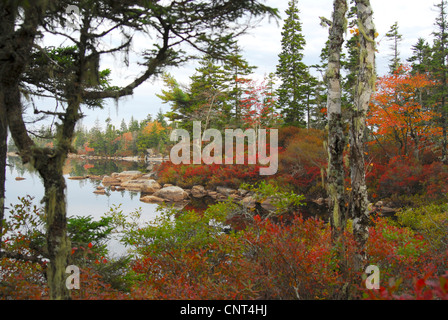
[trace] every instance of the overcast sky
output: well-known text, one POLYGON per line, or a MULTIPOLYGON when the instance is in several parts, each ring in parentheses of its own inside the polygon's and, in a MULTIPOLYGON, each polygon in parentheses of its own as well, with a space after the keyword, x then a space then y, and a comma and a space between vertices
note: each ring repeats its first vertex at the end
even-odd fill
MULTIPOLYGON (((379 52, 377 56, 377 70, 380 76, 386 72, 390 53, 389 44, 385 39, 385 35, 392 25, 397 21, 399 26, 399 31, 403 36, 400 50, 402 60, 406 60, 411 55, 411 47, 416 44, 418 38, 422 37, 433 43, 431 34, 434 30, 434 24, 437 13, 434 6, 440 0, 371 0, 373 6, 375 23, 379 35, 378 40, 380 44, 378 48, 379 52)), ((110 116, 114 124, 118 126, 123 118, 128 123, 131 116, 139 120, 146 118, 147 114, 155 115, 159 110, 168 111, 170 107, 154 95, 163 89, 162 83, 156 79, 144 84, 134 91, 134 95, 120 100, 117 109, 113 101, 108 102, 107 107, 101 111, 86 111, 87 118, 83 120, 83 125, 90 127, 98 119, 103 125, 106 118, 110 116)), ((281 34, 283 22, 268 21, 266 18, 260 25, 241 38, 239 43, 243 50, 244 58, 252 65, 257 66, 256 77, 260 79, 265 75, 275 71, 281 49, 281 34)), ((302 22, 304 35, 307 43, 304 53, 304 62, 309 65, 319 63, 319 56, 328 36, 328 29, 321 28, 319 17, 324 16, 331 19, 333 0, 299 0, 300 18, 302 22)), ((103 65, 112 68, 113 80, 116 84, 125 85, 135 75, 132 68, 124 68, 120 62, 104 61, 103 65)), ((194 72, 194 64, 190 63, 186 66, 181 68, 169 70, 181 83, 185 83, 194 72)), ((283 20, 288 4, 288 0, 266 0, 265 4, 278 8, 283 20)), ((135 46, 144 45, 138 42, 135 46)))

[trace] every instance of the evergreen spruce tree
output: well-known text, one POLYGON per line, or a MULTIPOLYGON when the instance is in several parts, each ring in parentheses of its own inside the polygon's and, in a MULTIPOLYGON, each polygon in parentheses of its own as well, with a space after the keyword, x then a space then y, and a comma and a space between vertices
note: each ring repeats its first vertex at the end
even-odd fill
POLYGON ((308 93, 311 89, 308 84, 311 78, 308 67, 303 62, 303 52, 306 42, 302 32, 302 25, 299 17, 298 0, 290 0, 288 9, 286 11, 287 18, 284 23, 282 34, 282 50, 279 56, 279 63, 277 66, 277 74, 281 82, 278 91, 278 104, 284 119, 284 124, 289 125, 302 127, 306 127, 306 110, 308 93))
POLYGON ((412 47, 412 51, 413 55, 407 59, 407 62, 410 62, 412 67, 412 74, 419 73, 424 73, 428 72, 432 54, 430 45, 426 42, 424 38, 419 38, 416 44, 412 47))
POLYGON ((392 51, 392 56, 390 60, 390 63, 389 68, 391 73, 395 73, 400 66, 401 62, 399 49, 399 45, 402 40, 403 40, 402 36, 399 32, 398 22, 395 22, 390 28, 390 29, 386 34, 387 40, 393 43, 391 45, 390 47, 392 51))
POLYGON ((242 87, 242 83, 248 80, 248 76, 250 76, 256 68, 255 66, 251 66, 243 57, 241 51, 241 47, 239 47, 237 43, 233 43, 233 48, 226 60, 223 61, 223 69, 226 74, 226 78, 230 81, 229 85, 229 89, 228 96, 231 101, 230 104, 233 105, 235 124, 238 128, 241 124, 241 100, 243 91, 242 87))
POLYGON ((161 99, 166 103, 171 103, 171 111, 165 115, 172 121, 178 121, 179 127, 188 130, 192 130, 193 121, 201 121, 203 125, 204 130, 212 127, 216 129, 222 129, 225 127, 239 127, 241 124, 241 98, 245 89, 244 82, 249 80, 248 77, 252 72, 255 67, 250 66, 246 60, 244 60, 237 45, 233 42, 233 50, 227 55, 225 59, 219 62, 209 55, 205 55, 200 61, 195 73, 190 78, 191 83, 187 86, 182 87, 171 75, 164 75, 164 81, 168 89, 157 95, 161 99))
POLYGON ((447 99, 448 92, 447 88, 448 82, 448 66, 447 62, 448 56, 448 3, 446 0, 442 0, 436 7, 439 13, 435 23, 436 30, 433 34, 435 38, 433 49, 433 58, 431 67, 433 76, 438 83, 434 92, 433 97, 436 101, 439 107, 440 117, 440 125, 442 129, 442 160, 444 163, 448 163, 447 142, 448 120, 447 99))
POLYGON ((128 131, 127 125, 124 119, 122 119, 120 127, 120 130, 122 134, 128 131))
POLYGON ((211 57, 206 55, 200 62, 200 67, 196 69, 196 73, 190 78, 192 82, 189 89, 189 94, 192 104, 192 120, 202 120, 205 130, 211 126, 215 128, 220 128, 226 124, 231 117, 232 113, 232 104, 229 102, 230 80, 222 65, 217 64, 217 61, 211 57))
MULTIPOLYGON (((432 57, 432 49, 430 45, 426 42, 424 38, 419 38, 416 44, 412 48, 412 56, 407 59, 407 62, 411 63, 411 74, 429 74, 431 69, 432 57)), ((429 89, 419 90, 418 98, 420 105, 424 108, 431 108, 434 104, 432 93, 431 95, 432 88, 427 88, 429 89)))

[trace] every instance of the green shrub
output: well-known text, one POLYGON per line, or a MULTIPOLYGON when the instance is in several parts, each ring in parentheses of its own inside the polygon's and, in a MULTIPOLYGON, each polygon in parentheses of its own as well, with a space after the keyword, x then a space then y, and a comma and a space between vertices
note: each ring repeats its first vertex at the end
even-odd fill
POLYGON ((440 205, 436 204, 430 204, 420 207, 407 209, 402 211, 397 214, 398 221, 402 226, 411 228, 422 235, 434 248, 446 249, 448 244, 448 205, 444 204, 440 205))

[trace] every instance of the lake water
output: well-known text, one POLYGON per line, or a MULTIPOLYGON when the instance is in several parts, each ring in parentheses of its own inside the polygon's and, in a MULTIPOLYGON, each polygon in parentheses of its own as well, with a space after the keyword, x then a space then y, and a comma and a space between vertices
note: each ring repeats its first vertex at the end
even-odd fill
MULTIPOLYGON (((92 216, 96 221, 102 217, 114 207, 121 205, 120 209, 126 214, 139 210, 142 214, 142 222, 153 220, 159 213, 159 205, 140 202, 140 192, 124 191, 112 191, 106 187, 107 195, 93 194, 97 187, 101 185, 101 180, 86 179, 82 180, 75 180, 67 179, 71 176, 102 175, 109 175, 115 172, 145 170, 146 164, 142 163, 121 161, 101 160, 69 159, 64 168, 64 174, 67 186, 67 216, 92 216)), ((21 202, 17 198, 29 195, 34 197, 34 204, 38 205, 44 196, 44 189, 42 181, 38 173, 30 170, 28 166, 23 166, 19 157, 8 157, 8 166, 6 170, 6 207, 10 207, 21 202), (16 177, 22 177, 26 180, 16 181, 16 177)), ((309 202, 300 210, 305 217, 315 216, 326 219, 327 210, 326 206, 317 205, 313 202, 309 202)), ((111 240, 109 247, 111 253, 115 255, 124 253, 125 249, 117 240, 111 240)), ((188 205, 185 209, 203 210, 210 204, 205 201, 201 202, 197 201, 188 205)), ((5 210, 7 215, 9 210, 5 210)))
MULTIPOLYGON (((141 208, 143 222, 153 220, 157 215, 158 204, 150 204, 139 201, 140 197, 140 192, 122 191, 112 191, 107 188, 107 195, 98 195, 93 193, 98 186, 102 185, 100 180, 93 180, 89 179, 81 180, 73 180, 67 179, 71 176, 100 175, 108 175, 114 172, 119 172, 131 170, 137 170, 145 168, 145 164, 134 162, 94 161, 75 159, 68 159, 64 170, 64 176, 66 177, 67 191, 67 216, 91 216, 97 221, 115 206, 121 205, 121 210, 125 213, 129 213, 141 208)), ((20 158, 16 157, 8 157, 8 166, 6 170, 6 197, 5 206, 10 207, 21 202, 17 198, 29 195, 34 197, 34 204, 39 205, 44 195, 44 189, 42 181, 38 173, 33 171, 27 166, 22 165, 20 158), (17 176, 26 179, 21 181, 16 181, 17 176)), ((116 241, 112 241, 109 247, 113 254, 121 254, 125 249, 116 241)), ((6 215, 10 212, 7 208, 6 215)))

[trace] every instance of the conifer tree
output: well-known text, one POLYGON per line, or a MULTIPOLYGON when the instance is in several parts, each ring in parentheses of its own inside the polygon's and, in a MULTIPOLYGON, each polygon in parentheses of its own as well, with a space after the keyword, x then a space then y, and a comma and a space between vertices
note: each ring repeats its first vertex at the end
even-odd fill
POLYGON ((448 123, 447 118, 448 114, 447 109, 447 96, 448 92, 447 88, 448 82, 448 66, 447 62, 448 56, 448 4, 446 0, 442 0, 436 7, 439 12, 439 15, 436 19, 435 25, 437 29, 433 34, 435 38, 433 49, 433 54, 432 73, 438 84, 433 95, 439 107, 440 117, 440 125, 442 129, 442 159, 444 163, 448 163, 447 140, 448 123))
POLYGON ((218 129, 234 126, 239 127, 241 124, 241 98, 245 89, 244 83, 250 80, 247 78, 252 72, 255 67, 249 65, 247 61, 243 58, 240 52, 240 49, 234 42, 232 51, 228 54, 224 60, 218 61, 209 55, 205 55, 200 61, 195 73, 190 77, 191 83, 186 86, 181 86, 171 75, 164 75, 164 81, 169 90, 162 90, 163 93, 156 95, 166 103, 170 103, 172 110, 166 114, 171 121, 179 121, 179 126, 187 130, 192 130, 192 121, 201 121, 206 129, 212 127, 218 129))
POLYGON ((431 49, 430 45, 426 42, 424 38, 419 38, 416 44, 412 47, 412 51, 413 55, 407 59, 407 62, 410 62, 412 67, 412 73, 425 73, 429 71, 429 67, 431 59, 431 49))
POLYGON ((227 76, 230 81, 228 94, 230 99, 233 100, 233 106, 235 118, 235 125, 238 127, 241 123, 241 104, 242 90, 241 83, 249 80, 248 78, 253 72, 256 67, 250 65, 243 57, 241 51, 241 47, 239 47, 237 43, 234 43, 233 48, 226 60, 223 61, 223 69, 227 76))
POLYGON ((287 18, 284 23, 282 34, 282 50, 279 56, 279 63, 277 66, 277 74, 281 82, 278 91, 278 101, 279 107, 283 116, 285 125, 290 125, 302 127, 306 127, 306 122, 305 118, 307 97, 308 93, 311 89, 308 80, 312 77, 309 73, 309 69, 303 62, 303 52, 306 42, 302 32, 302 25, 299 17, 298 0, 290 0, 288 9, 286 11, 287 18))
POLYGON ((395 22, 390 28, 390 29, 386 34, 387 40, 391 42, 390 48, 392 51, 392 58, 391 56, 389 68, 391 73, 393 73, 397 71, 401 64, 401 60, 400 56, 399 47, 400 41, 401 43, 403 39, 402 36, 399 32, 398 22, 395 22))

